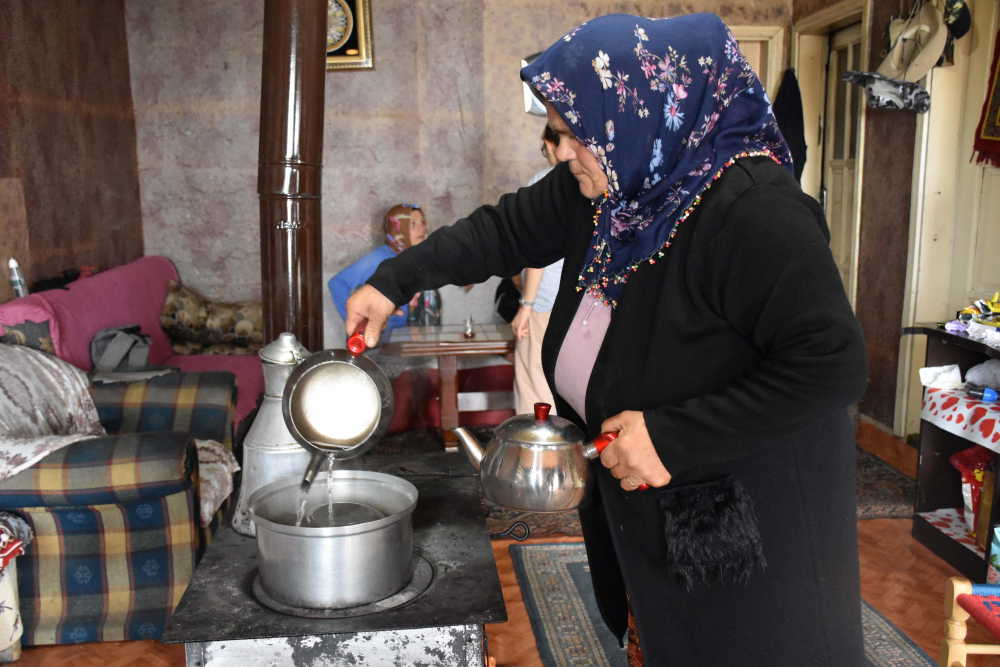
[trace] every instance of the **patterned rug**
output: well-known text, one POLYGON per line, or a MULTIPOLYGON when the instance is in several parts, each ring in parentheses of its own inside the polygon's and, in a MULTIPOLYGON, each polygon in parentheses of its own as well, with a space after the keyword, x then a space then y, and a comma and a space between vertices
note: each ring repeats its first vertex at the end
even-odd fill
MULTIPOLYGON (((593 592, 584 546, 580 544, 539 544, 535 545, 512 545, 510 549, 515 571, 543 663, 547 667, 627 667, 626 654, 600 618, 593 592)), ((866 667, 934 667, 935 663, 911 640, 869 604, 862 600, 862 615, 866 660, 866 667)))
POLYGON ((912 518, 915 500, 915 480, 909 477, 880 459, 858 447, 857 452, 857 520, 885 518, 912 518))

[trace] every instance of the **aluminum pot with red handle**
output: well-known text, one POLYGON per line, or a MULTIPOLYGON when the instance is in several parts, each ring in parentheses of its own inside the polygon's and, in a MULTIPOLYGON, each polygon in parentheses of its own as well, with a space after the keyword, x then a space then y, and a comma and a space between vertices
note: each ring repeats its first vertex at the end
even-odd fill
POLYGON ((492 439, 484 449, 472 434, 462 427, 453 429, 480 475, 480 480, 484 497, 499 505, 520 511, 556 512, 575 509, 587 493, 591 475, 589 461, 598 457, 605 447, 617 437, 617 433, 606 433, 588 443, 583 432, 569 420, 550 414, 551 406, 546 403, 535 403, 534 413, 512 417, 496 428, 492 439))
POLYGON ((387 432, 393 411, 393 391, 387 376, 375 362, 362 354, 366 348, 362 328, 347 340, 347 349, 324 350, 311 355, 298 365, 286 382, 282 399, 282 412, 287 427, 297 442, 313 455, 301 484, 307 487, 328 459, 350 459, 364 454, 387 432))

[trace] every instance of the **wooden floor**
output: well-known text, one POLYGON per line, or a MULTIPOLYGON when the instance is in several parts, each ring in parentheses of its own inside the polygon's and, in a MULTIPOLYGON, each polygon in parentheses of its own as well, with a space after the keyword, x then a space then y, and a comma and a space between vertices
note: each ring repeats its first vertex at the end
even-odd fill
POLYGON ((24 649, 20 660, 12 664, 19 667, 184 667, 185 661, 183 645, 166 645, 154 640, 50 646, 24 649))
MULTIPOLYGON (((946 581, 953 576, 961 576, 958 572, 911 537, 912 521, 908 519, 879 519, 858 522, 862 597, 876 608, 933 658, 937 660, 944 629, 943 599, 946 581)), ((999 643, 973 621, 969 625, 968 642, 973 643, 999 643)), ((973 656, 968 661, 969 667, 992 666, 1000 665, 1000 656, 973 656)))
MULTIPOLYGON (((946 579, 958 573, 910 537, 911 521, 907 519, 884 519, 859 522, 859 550, 862 578, 862 596, 936 659, 943 634, 943 596, 946 579)), ((65 667, 129 666, 160 667, 184 665, 184 652, 181 646, 165 646, 154 640, 118 643, 71 645, 25 649, 17 665, 21 667, 65 667)), ((508 549, 513 540, 497 540, 493 545, 509 619, 507 623, 486 626, 491 656, 496 658, 498 667, 543 667, 517 583, 508 549)), ((1000 657, 975 656, 968 661, 971 667, 1000 666, 1000 657)), ((987 632, 970 623, 970 641, 993 643, 987 632)), ((531 538, 526 543, 547 542, 576 542, 578 538, 531 538)))

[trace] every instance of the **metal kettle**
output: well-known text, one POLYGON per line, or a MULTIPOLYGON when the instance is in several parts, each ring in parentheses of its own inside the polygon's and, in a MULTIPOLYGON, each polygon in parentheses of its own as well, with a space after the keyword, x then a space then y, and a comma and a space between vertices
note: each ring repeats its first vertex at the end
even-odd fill
POLYGON ((310 460, 311 453, 300 446, 286 426, 282 413, 282 395, 287 378, 310 353, 296 338, 292 333, 285 332, 259 352, 264 377, 264 397, 256 417, 243 442, 243 472, 239 497, 232 521, 233 529, 244 535, 252 536, 256 535, 256 527, 249 513, 248 499, 260 488, 278 479, 289 476, 299 476, 310 460))
POLYGON ((485 498, 501 506, 523 511, 542 512, 557 512, 576 508, 587 493, 590 476, 589 460, 598 458, 602 450, 617 437, 617 433, 605 433, 587 444, 583 432, 569 420, 550 414, 551 404, 535 403, 534 413, 511 417, 495 429, 493 437, 485 450, 471 433, 462 427, 451 429, 458 437, 473 464, 480 473, 481 487, 485 498))

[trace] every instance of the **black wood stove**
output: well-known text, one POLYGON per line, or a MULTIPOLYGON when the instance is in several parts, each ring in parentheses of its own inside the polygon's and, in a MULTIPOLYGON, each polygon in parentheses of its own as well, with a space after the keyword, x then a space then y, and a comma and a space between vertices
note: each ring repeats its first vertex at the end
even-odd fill
POLYGON ((378 471, 402 477, 417 486, 419 497, 413 519, 415 553, 430 566, 418 569, 424 579, 409 588, 423 590, 403 602, 386 600, 387 610, 376 603, 355 611, 343 610, 334 618, 307 618, 278 612, 260 603, 253 593, 257 554, 255 539, 235 533, 228 520, 223 521, 161 638, 164 643, 185 643, 188 667, 312 665, 421 665, 446 667, 483 666, 485 657, 483 624, 504 622, 507 618, 475 472, 464 455, 416 446, 411 449, 403 446, 375 452, 345 463, 344 468, 378 471))

